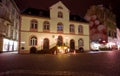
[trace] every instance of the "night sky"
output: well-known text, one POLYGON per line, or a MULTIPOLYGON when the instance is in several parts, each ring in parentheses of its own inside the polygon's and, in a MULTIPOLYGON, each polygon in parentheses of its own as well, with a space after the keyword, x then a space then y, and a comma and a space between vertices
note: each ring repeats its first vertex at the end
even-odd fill
POLYGON ((84 17, 84 16, 91 5, 96 5, 101 4, 108 8, 110 5, 114 14, 115 12, 117 19, 117 26, 120 27, 120 1, 118 0, 15 0, 17 4, 21 11, 22 11, 27 8, 31 8, 30 7, 38 9, 49 10, 49 7, 54 4, 58 2, 58 1, 62 1, 65 5, 70 11, 71 14, 79 15, 83 17, 84 17))

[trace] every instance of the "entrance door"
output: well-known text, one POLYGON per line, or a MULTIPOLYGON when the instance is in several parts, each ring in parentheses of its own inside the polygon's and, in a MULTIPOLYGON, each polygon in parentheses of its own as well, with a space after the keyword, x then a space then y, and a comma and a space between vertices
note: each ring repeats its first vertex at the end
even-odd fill
POLYGON ((49 50, 49 41, 46 37, 44 40, 43 49, 44 50, 49 50))
POLYGON ((63 42, 63 40, 62 36, 58 36, 57 43, 58 46, 62 46, 63 42))
POLYGON ((72 40, 70 40, 70 49, 73 50, 75 49, 75 42, 72 38, 72 40))

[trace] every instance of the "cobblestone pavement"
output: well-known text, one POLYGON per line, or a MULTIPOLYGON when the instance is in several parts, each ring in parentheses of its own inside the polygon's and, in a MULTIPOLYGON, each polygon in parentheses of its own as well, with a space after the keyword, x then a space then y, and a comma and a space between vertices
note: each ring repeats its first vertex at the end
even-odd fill
POLYGON ((0 54, 0 76, 120 76, 120 51, 110 51, 106 52, 96 52, 74 54, 75 53, 67 54, 50 55, 48 54, 44 55, 36 54, 26 54, 8 53, 4 53, 0 54))

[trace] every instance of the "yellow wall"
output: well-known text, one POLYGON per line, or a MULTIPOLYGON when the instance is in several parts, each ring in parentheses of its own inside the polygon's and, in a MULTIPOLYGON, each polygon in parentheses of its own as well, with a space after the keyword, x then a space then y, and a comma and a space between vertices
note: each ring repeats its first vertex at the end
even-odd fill
POLYGON ((75 42, 75 49, 76 49, 80 48, 78 46, 78 41, 81 37, 82 38, 84 42, 84 47, 83 45, 84 50, 88 50, 87 51, 90 49, 89 45, 90 47, 89 42, 89 27, 88 23, 79 22, 71 21, 69 19, 69 10, 60 2, 58 2, 58 3, 50 7, 50 18, 45 18, 36 16, 24 15, 20 16, 22 17, 21 26, 21 42, 25 42, 23 45, 22 43, 20 47, 24 46, 25 47, 24 51, 22 51, 20 52, 29 53, 29 50, 31 46, 29 46, 29 43, 30 37, 34 35, 35 37, 36 35, 38 42, 37 40, 38 44, 38 45, 34 47, 37 47, 38 50, 41 50, 42 48, 42 42, 41 40, 45 39, 43 38, 48 38, 49 40, 49 44, 50 48, 54 47, 55 46, 57 41, 56 42, 56 37, 61 36, 63 37, 64 43, 67 42, 68 42, 68 46, 70 46, 70 41, 72 38, 75 42), (38 31, 36 32, 31 32, 30 30, 30 26, 31 24, 30 23, 32 19, 36 19, 38 22, 38 31), (48 33, 43 32, 43 23, 44 21, 48 21, 50 24, 50 32, 48 33), (57 33, 57 25, 60 21, 63 25, 63 33, 61 34, 57 33), (57 16, 57 12, 61 9, 56 8, 59 6, 62 6, 63 8, 63 10, 61 10, 63 13, 63 18, 58 18, 57 16), (74 24, 75 28, 75 34, 70 34, 69 29, 70 24, 74 24), (78 34, 78 26, 81 25, 83 26, 83 33, 82 35, 78 34))

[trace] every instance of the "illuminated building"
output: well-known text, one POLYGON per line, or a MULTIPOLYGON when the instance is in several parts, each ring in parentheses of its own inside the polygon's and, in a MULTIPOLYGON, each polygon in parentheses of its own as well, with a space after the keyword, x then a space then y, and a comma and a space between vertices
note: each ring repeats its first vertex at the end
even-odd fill
POLYGON ((32 51, 32 47, 33 48, 40 51, 44 50, 48 50, 56 46, 59 46, 58 49, 63 48, 65 49, 68 48, 73 50, 80 49, 78 48, 83 47, 87 52, 89 49, 89 26, 87 22, 79 16, 74 15, 70 15, 70 10, 60 1, 55 4, 49 7, 49 11, 35 9, 33 8, 29 8, 23 11, 22 16, 21 14, 21 18, 20 41, 20 53, 30 53, 32 51), (62 47, 62 46, 66 46, 67 47, 62 47))
POLYGON ((14 0, 0 0, 0 52, 11 51, 17 51, 18 49, 18 39, 19 31, 20 19, 19 12, 20 12, 15 3, 14 0))
POLYGON ((116 23, 116 18, 114 13, 111 13, 113 12, 109 9, 102 6, 104 5, 94 5, 89 8, 91 9, 88 9, 88 10, 85 17, 86 20, 89 21, 90 31, 90 35, 91 45, 92 49, 97 48, 99 51, 99 48, 111 48, 109 49, 115 48, 115 45, 117 45, 116 42, 117 37, 116 34, 117 34, 116 31, 116 26, 117 28, 116 23), (93 45, 94 43, 95 45, 95 46, 93 45))

